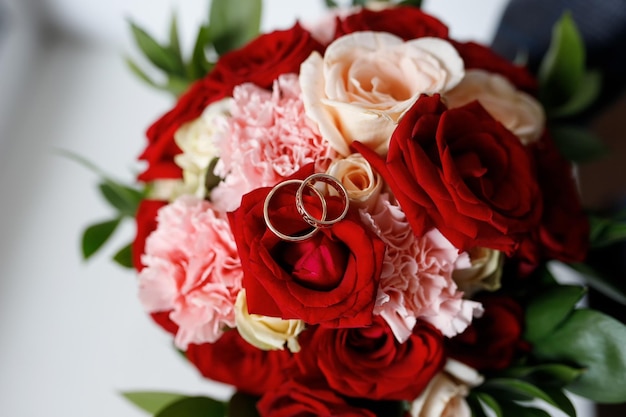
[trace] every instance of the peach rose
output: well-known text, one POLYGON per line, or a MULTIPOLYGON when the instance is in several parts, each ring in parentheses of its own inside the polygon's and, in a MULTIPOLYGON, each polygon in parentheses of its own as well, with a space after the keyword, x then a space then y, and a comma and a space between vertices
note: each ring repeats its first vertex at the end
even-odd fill
POLYGON ((380 194, 383 185, 383 181, 380 175, 374 171, 366 159, 359 154, 352 154, 342 159, 335 159, 330 165, 326 171, 326 173, 334 177, 341 182, 346 189, 351 204, 357 207, 366 209, 373 204, 380 194))
POLYGON ((449 108, 456 108, 477 100, 491 116, 500 122, 509 130, 519 137, 521 142, 526 145, 539 139, 545 127, 545 114, 543 108, 537 100, 528 94, 519 90, 503 76, 482 70, 475 69, 467 71, 462 81, 453 89, 444 94, 444 98, 449 108))
POLYGON ((322 135, 339 154, 346 155, 351 153, 349 146, 354 140, 358 140, 380 154, 386 154, 390 136, 401 117, 422 94, 443 93, 455 87, 464 76, 464 64, 458 53, 450 43, 442 39, 425 37, 407 41, 389 33, 364 31, 348 34, 331 43, 323 56, 315 52, 301 65, 300 79, 306 115, 317 124, 322 135))

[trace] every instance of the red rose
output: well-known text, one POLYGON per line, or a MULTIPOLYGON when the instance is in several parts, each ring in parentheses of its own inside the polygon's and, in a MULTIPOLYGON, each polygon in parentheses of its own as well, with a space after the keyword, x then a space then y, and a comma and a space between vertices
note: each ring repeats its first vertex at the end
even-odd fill
POLYGON ((222 55, 209 76, 221 84, 230 86, 230 91, 236 86, 245 82, 251 82, 263 88, 270 88, 279 75, 290 73, 299 73, 300 66, 309 56, 314 51, 323 52, 323 46, 311 36, 312 35, 297 23, 290 29, 278 31, 261 35, 242 48, 222 55))
POLYGON ((524 313, 521 307, 513 298, 497 295, 490 295, 486 296, 478 296, 476 300, 482 302, 484 309, 484 313, 482 317, 474 319, 471 325, 461 334, 447 340, 446 348, 448 355, 480 371, 501 370, 507 368, 518 355, 529 350, 529 344, 522 340, 523 331, 524 313))
POLYGON ((519 89, 533 95, 537 93, 538 85, 536 78, 524 67, 515 65, 506 59, 496 54, 493 50, 486 46, 473 42, 458 42, 451 39, 451 42, 458 52, 465 64, 465 69, 481 69, 490 72, 499 74, 505 77, 519 89))
POLYGON ((540 227, 535 230, 523 244, 518 252, 518 256, 522 261, 528 272, 532 271, 542 260, 554 259, 566 262, 581 262, 585 259, 589 245, 589 223, 588 218, 582 207, 572 166, 559 152, 554 143, 547 134, 539 141, 534 143, 529 146, 535 157, 537 168, 537 176, 544 202, 544 209, 540 227))
POLYGON ((189 122, 199 117, 208 105, 229 95, 232 90, 232 86, 226 86, 216 82, 209 77, 195 82, 191 85, 190 89, 181 96, 173 109, 165 114, 149 127, 146 133, 148 144, 138 159, 145 160, 148 164, 147 169, 138 176, 138 180, 146 182, 158 179, 176 179, 182 177, 182 171, 174 162, 174 156, 181 152, 174 140, 174 134, 184 123, 189 122))
MULTIPOLYGON (((249 312, 258 314, 287 319, 299 319, 311 324, 323 324, 327 326, 353 327, 367 325, 371 322, 385 248, 385 244, 364 227, 357 212, 351 210, 342 221, 321 230, 309 239, 299 242, 283 241, 266 227, 263 212, 264 201, 271 188, 260 188, 244 196, 238 209, 228 215, 244 271, 243 286, 246 290, 249 312)), ((275 227, 287 234, 293 235, 311 228, 302 219, 295 206, 295 190, 275 193, 269 213, 275 227)), ((338 199, 328 199, 329 211, 343 208, 338 199)), ((297 175, 304 174, 302 169, 297 175)))
POLYGON ((251 345, 242 338, 236 330, 226 331, 215 343, 207 343, 199 345, 190 344, 186 352, 187 358, 199 371, 206 378, 234 386, 239 390, 254 395, 261 395, 267 391, 283 385, 287 377, 285 371, 292 364, 292 355, 287 351, 267 351, 259 349, 251 345))
POLYGON ((261 417, 357 417, 375 417, 374 413, 368 410, 350 405, 342 398, 327 387, 301 383, 294 380, 291 380, 272 391, 266 393, 256 405, 261 417))
POLYGON ((139 158, 148 162, 148 168, 138 177, 140 181, 149 181, 166 178, 180 178, 182 174, 180 169, 174 162, 174 158, 180 151, 174 140, 174 134, 182 124, 198 118, 206 107, 210 104, 232 94, 233 88, 245 82, 252 82, 263 88, 270 88, 274 80, 283 73, 298 73, 300 65, 314 50, 322 51, 322 45, 315 41, 308 32, 296 24, 292 29, 263 34, 242 48, 223 55, 213 69, 205 78, 195 82, 186 93, 181 96, 175 107, 154 123, 147 131, 148 144, 139 158))
POLYGON ((160 208, 168 204, 167 201, 155 200, 142 200, 139 205, 135 216, 136 226, 136 235, 132 245, 132 258, 134 267, 137 271, 141 271, 144 266, 141 261, 141 256, 144 254, 145 242, 147 238, 157 227, 157 213, 160 208))
POLYGON ((424 322, 418 322, 408 340, 403 343, 397 342, 389 326, 379 315, 370 327, 351 329, 329 329, 320 327, 306 331, 300 335, 302 349, 295 358, 303 374, 315 377, 320 371, 332 389, 347 396, 377 400, 412 400, 417 398, 433 377, 442 368, 444 361, 443 336, 431 325, 424 322))
POLYGON ((447 39, 448 35, 448 29, 445 25, 435 18, 423 12, 419 8, 413 7, 395 7, 376 11, 364 9, 343 19, 338 21, 335 38, 351 33, 359 31, 370 31, 387 32, 395 35, 407 40, 423 37, 435 37, 447 39))
POLYGON ((387 182, 401 206, 415 234, 420 237, 433 225, 458 248, 464 250, 479 246, 501 250, 511 255, 521 239, 538 224, 541 215, 542 201, 533 166, 526 150, 517 137, 492 118, 477 101, 462 107, 447 110, 438 95, 421 97, 403 117, 391 137, 388 154, 385 160, 358 142, 353 146, 378 170, 387 182))

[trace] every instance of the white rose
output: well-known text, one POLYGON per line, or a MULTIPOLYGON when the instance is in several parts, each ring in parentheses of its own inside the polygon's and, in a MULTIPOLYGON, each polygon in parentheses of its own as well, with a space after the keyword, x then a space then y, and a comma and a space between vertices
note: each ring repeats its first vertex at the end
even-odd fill
POLYGON ((182 125, 174 134, 175 142, 183 152, 175 156, 174 161, 183 171, 183 181, 185 185, 185 189, 189 194, 193 194, 200 198, 206 197, 207 192, 205 184, 209 164, 219 153, 214 141, 215 134, 220 131, 220 124, 217 119, 228 115, 231 98, 227 98, 209 105, 198 118, 182 125))
POLYGON ((400 118, 422 94, 443 93, 457 85, 464 76, 464 64, 454 47, 443 39, 425 37, 405 42, 399 37, 384 32, 356 32, 339 38, 329 45, 323 57, 316 51, 301 65, 300 79, 306 115, 317 124, 322 135, 336 151, 343 155, 351 154, 349 146, 356 139, 380 154, 386 154, 390 137, 400 118))
POLYGON ((150 199, 168 201, 172 202, 182 195, 189 193, 183 181, 179 179, 159 179, 151 182, 148 191, 147 198, 150 199))
POLYGON ((305 327, 304 321, 298 320, 284 320, 280 318, 269 317, 253 314, 249 314, 247 304, 244 288, 238 294, 235 305, 235 316, 236 326, 239 333, 247 342, 260 349, 265 350, 283 350, 286 344, 289 350, 294 353, 300 351, 300 346, 297 340, 297 336, 305 327))
POLYGON ((489 114, 517 136, 524 145, 531 143, 539 139, 545 127, 545 113, 540 103, 530 95, 516 89, 514 85, 503 76, 482 70, 468 70, 463 80, 453 89, 444 95, 446 101, 449 108, 460 107, 477 99, 489 114))
POLYGON ((497 250, 486 248, 478 247, 470 250, 467 254, 470 261, 461 267, 457 266, 453 272, 452 277, 460 290, 464 292, 464 295, 467 299, 477 292, 482 290, 495 291, 500 288, 504 257, 503 253, 497 250))
POLYGON ((382 189, 383 181, 380 175, 372 169, 368 161, 359 154, 352 154, 347 157, 342 159, 335 159, 327 169, 326 173, 336 178, 346 189, 350 202, 359 208, 367 208, 376 203, 382 189))
POLYGON ((469 417, 472 415, 471 410, 465 399, 469 392, 470 388, 480 385, 483 381, 483 377, 473 369, 459 362, 449 359, 443 371, 436 375, 418 398, 412 402, 410 413, 412 417, 469 417))

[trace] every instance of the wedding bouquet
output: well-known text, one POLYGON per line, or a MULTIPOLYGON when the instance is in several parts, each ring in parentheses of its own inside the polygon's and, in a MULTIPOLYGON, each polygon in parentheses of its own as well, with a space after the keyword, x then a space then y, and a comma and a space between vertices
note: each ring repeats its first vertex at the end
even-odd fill
POLYGON ((593 100, 595 76, 584 68, 584 51, 572 20, 566 16, 555 27, 555 36, 538 78, 522 66, 508 62, 483 45, 453 40, 442 22, 422 12, 415 2, 333 9, 322 22, 298 22, 290 29, 258 34, 261 1, 213 0, 209 22, 201 27, 191 59, 182 58, 174 20, 170 44, 163 46, 133 24, 134 35, 148 59, 167 74, 167 82, 160 86, 131 62, 140 77, 177 95, 174 107, 150 126, 141 159, 145 164, 133 187, 105 179, 100 189, 120 215, 87 229, 82 240, 85 258, 96 252, 125 216, 136 220, 135 240, 114 256, 119 263, 137 268, 139 299, 145 309, 172 336, 175 346, 204 377, 234 386, 237 392, 228 404, 208 397, 142 392, 126 393, 129 399, 156 416, 545 416, 557 408, 574 417, 576 413, 566 391, 600 402, 626 401, 626 327, 599 311, 580 307, 584 286, 558 283, 548 266, 558 263, 581 271, 589 248, 622 239, 616 220, 593 218, 581 205, 572 162, 563 156, 578 145, 551 122, 575 113, 593 100))

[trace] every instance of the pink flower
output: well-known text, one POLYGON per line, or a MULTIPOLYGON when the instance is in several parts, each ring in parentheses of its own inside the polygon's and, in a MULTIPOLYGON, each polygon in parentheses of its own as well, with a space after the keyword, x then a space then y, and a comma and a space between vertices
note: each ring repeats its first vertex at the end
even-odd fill
POLYGON ((235 327, 234 303, 241 288, 243 274, 235 242, 225 215, 214 210, 211 203, 187 195, 160 209, 157 217, 158 227, 148 238, 142 261, 145 267, 139 275, 139 298, 147 312, 171 311, 169 318, 179 326, 174 342, 178 348, 185 350, 190 343, 198 344, 216 341, 222 334, 225 327, 235 327))
POLYGON ((232 117, 226 119, 226 134, 218 135, 216 142, 221 151, 221 157, 214 173, 225 179, 211 192, 211 199, 218 208, 224 211, 231 211, 239 207, 241 196, 257 188, 271 186, 285 179, 305 165, 335 155, 327 143, 322 139, 317 129, 305 116, 297 74, 284 74, 275 81, 271 92, 249 83, 240 85, 234 89, 231 110, 232 117))
POLYGON ((389 201, 388 194, 383 194, 370 214, 361 210, 362 220, 386 243, 387 249, 383 263, 383 270, 375 309, 375 313, 381 315, 389 325, 397 339, 403 343, 409 336, 418 318, 431 323, 446 336, 451 337, 461 332, 471 323, 473 316, 482 313, 481 304, 461 298, 463 294, 452 279, 452 272, 464 259, 467 263, 467 256, 461 257, 455 247, 437 230, 433 229, 419 238, 414 236, 404 214, 399 206, 389 201))

